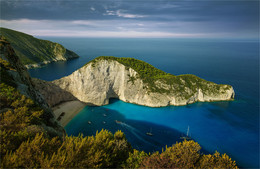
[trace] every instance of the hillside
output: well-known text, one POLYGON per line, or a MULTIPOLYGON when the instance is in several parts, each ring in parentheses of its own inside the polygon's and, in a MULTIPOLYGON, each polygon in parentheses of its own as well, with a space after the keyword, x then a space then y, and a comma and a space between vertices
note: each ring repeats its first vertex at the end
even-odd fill
POLYGON ((102 56, 91 61, 81 68, 70 75, 61 79, 53 81, 54 84, 69 92, 81 101, 97 105, 103 105, 108 104, 110 98, 117 98, 123 101, 151 107, 157 107, 173 105, 184 105, 196 102, 232 100, 235 94, 232 86, 228 85, 218 84, 204 80, 194 75, 181 75, 177 76, 163 72, 163 71, 156 68, 149 64, 139 60, 131 58, 126 58, 106 57, 102 56))
MULTIPOLYGON (((76 137, 72 136, 67 136, 64 130, 54 117, 48 105, 42 96, 36 88, 34 83, 24 66, 16 55, 10 44, 6 41, 1 40, 0 43, 0 78, 0 106, 1 110, 0 127, 0 145, 1 149, 0 156, 0 162, 1 168, 195 168, 199 169, 208 168, 228 168, 237 169, 236 163, 226 154, 221 155, 217 152, 212 155, 211 154, 205 155, 200 152, 201 148, 199 144, 192 140, 188 141, 185 140, 170 147, 166 147, 162 152, 147 153, 133 149, 122 132, 118 131, 113 134, 106 130, 97 131, 95 136, 86 136, 80 135, 76 137)), ((44 82, 38 80, 41 86, 48 85, 44 82)), ((47 88, 51 88, 50 84, 47 88)))
POLYGON ((60 44, 45 40, 38 39, 30 35, 20 32, 9 29, 4 28, 0 28, 0 36, 10 42, 18 57, 20 58, 22 63, 28 68, 38 67, 42 65, 47 64, 54 61, 64 61, 70 59, 79 57, 78 55, 71 51, 65 48, 61 45, 60 44))

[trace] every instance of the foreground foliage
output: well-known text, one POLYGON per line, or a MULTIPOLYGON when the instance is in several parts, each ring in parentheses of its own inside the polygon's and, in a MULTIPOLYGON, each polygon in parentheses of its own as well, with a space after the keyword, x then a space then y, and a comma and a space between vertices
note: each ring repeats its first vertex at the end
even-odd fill
POLYGON ((1 167, 24 168, 31 168, 35 167, 40 168, 49 168, 53 167, 56 168, 60 167, 65 168, 196 168, 200 169, 205 168, 237 168, 236 163, 233 161, 225 154, 221 156, 217 151, 214 155, 202 155, 199 153, 200 147, 195 141, 185 141, 168 148, 162 153, 157 152, 149 155, 142 151, 132 150, 130 145, 126 140, 124 134, 120 131, 116 132, 114 135, 106 130, 102 130, 101 132, 97 132, 95 138, 94 136, 84 137, 81 135, 77 137, 66 137, 62 142, 57 138, 47 139, 42 133, 41 135, 37 134, 34 138, 22 143, 16 151, 7 153, 1 160, 1 167))
POLYGON ((114 134, 106 130, 102 130, 96 133, 96 136, 92 136, 84 137, 82 134, 76 137, 70 136, 65 136, 64 138, 52 137, 41 126, 43 120, 42 115, 44 111, 30 99, 18 92, 15 88, 4 83, 1 83, 0 98, 1 115, 0 124, 1 132, 0 130, 1 166, 3 168, 56 168, 60 167, 65 168, 196 168, 200 169, 205 168, 237 168, 236 163, 229 158, 226 154, 220 155, 217 151, 215 154, 204 155, 199 152, 201 148, 199 144, 193 141, 184 141, 167 148, 160 153, 156 152, 152 154, 148 154, 143 151, 139 151, 131 148, 125 137, 124 133, 118 131, 114 134))
POLYGON ((123 133, 119 131, 113 134, 105 130, 100 131, 102 132, 97 133, 95 137, 84 137, 81 135, 77 137, 66 137, 62 142, 57 138, 48 139, 42 135, 37 134, 35 138, 22 143, 18 149, 14 152, 10 152, 6 154, 2 161, 2 167, 22 167, 31 168, 35 167, 48 168, 52 167, 77 168, 113 168, 120 167, 120 164, 128 158, 128 153, 131 149, 131 145, 127 142, 123 133))

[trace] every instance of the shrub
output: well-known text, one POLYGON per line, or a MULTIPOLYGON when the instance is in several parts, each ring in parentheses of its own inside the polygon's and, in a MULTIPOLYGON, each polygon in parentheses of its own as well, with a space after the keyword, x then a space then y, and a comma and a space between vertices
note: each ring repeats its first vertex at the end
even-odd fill
POLYGON ((231 160, 231 159, 228 155, 224 154, 220 155, 220 153, 219 152, 215 152, 215 154, 211 155, 212 154, 207 155, 203 155, 199 162, 197 169, 212 168, 222 168, 237 169, 236 162, 231 160))
POLYGON ((124 168, 140 168, 141 164, 146 157, 148 157, 148 154, 143 151, 139 151, 135 149, 133 149, 133 151, 129 153, 129 157, 122 166, 124 168))

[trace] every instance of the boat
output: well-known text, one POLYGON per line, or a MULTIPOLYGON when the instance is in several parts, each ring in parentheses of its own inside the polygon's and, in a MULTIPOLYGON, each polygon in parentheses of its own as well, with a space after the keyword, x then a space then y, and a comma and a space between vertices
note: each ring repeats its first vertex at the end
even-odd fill
POLYGON ((108 115, 104 114, 102 115, 105 117, 108 115))
POLYGON ((189 140, 192 138, 189 136, 189 125, 188 127, 186 136, 181 136, 180 139, 189 140))
POLYGON ((104 124, 107 122, 103 121, 103 125, 104 124))
POLYGON ((123 122, 116 120, 115 121, 116 123, 121 124, 123 122))
POLYGON ((91 124, 93 122, 89 121, 88 120, 88 124, 91 124))
POLYGON ((152 128, 150 128, 150 132, 147 132, 146 135, 151 136, 153 136, 152 132, 152 128))

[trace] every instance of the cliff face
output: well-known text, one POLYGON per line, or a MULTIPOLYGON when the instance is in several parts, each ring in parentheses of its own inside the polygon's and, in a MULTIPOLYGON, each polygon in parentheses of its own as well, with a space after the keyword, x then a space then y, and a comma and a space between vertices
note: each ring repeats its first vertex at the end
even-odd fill
POLYGON ((35 85, 32 80, 27 70, 21 62, 20 60, 15 53, 15 52, 11 46, 7 41, 0 40, 0 62, 1 67, 0 69, 1 71, 0 82, 8 85, 13 87, 18 90, 21 94, 31 99, 44 110, 43 116, 44 122, 42 122, 40 126, 41 126, 47 131, 53 135, 63 136, 61 135, 63 135, 65 131, 64 130, 58 123, 55 119, 53 114, 49 106, 40 93, 35 87, 35 85))
POLYGON ((68 101, 79 100, 70 93, 65 90, 61 89, 60 87, 56 85, 51 82, 46 81, 38 79, 32 79, 34 84, 35 84, 35 89, 36 89, 41 93, 43 97, 50 107, 53 107, 58 104, 64 102, 68 101))
POLYGON ((20 59, 23 64, 24 64, 26 68, 33 68, 42 66, 42 65, 57 61, 66 61, 66 60, 79 57, 78 55, 71 51, 65 48, 61 45, 57 43, 54 43, 50 41, 38 39, 33 37, 33 36, 12 30, 4 28, 0 28, 0 35, 4 38, 10 43, 14 50, 16 54, 20 59))
POLYGON ((140 74, 132 68, 130 68, 115 60, 103 59, 97 59, 93 62, 91 62, 68 76, 52 82, 64 90, 69 92, 81 101, 94 104, 98 106, 108 104, 110 98, 117 98, 123 101, 151 107, 158 107, 172 105, 184 105, 200 101, 202 102, 207 101, 213 101, 230 100, 234 98, 234 89, 229 85, 218 85, 214 83, 203 80, 193 75, 184 75, 180 76, 166 75, 173 79, 171 83, 165 82, 165 79, 158 79, 153 82, 158 91, 165 91, 163 92, 159 92, 152 90, 151 85, 148 84, 142 79, 140 74))

